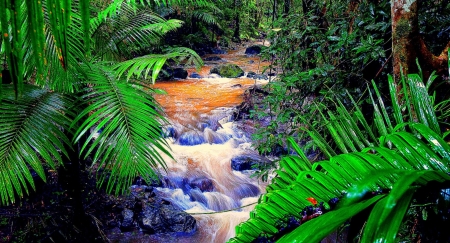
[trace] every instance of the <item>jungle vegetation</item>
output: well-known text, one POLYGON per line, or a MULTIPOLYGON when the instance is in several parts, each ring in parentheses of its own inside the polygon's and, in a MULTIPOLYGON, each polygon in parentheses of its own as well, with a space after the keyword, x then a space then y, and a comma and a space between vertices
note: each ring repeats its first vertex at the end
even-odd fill
POLYGON ((166 121, 153 97, 158 90, 148 89, 147 84, 154 82, 164 65, 185 61, 200 66, 203 61, 194 50, 205 44, 231 47, 243 41, 264 38, 272 44, 261 55, 272 63, 266 72, 276 69, 280 75, 265 87, 268 93, 262 104, 251 112, 254 120, 269 118, 269 124, 259 127, 254 136, 255 146, 261 154, 275 154, 281 158, 269 166, 257 169, 256 175, 265 181, 272 172, 275 176, 248 220, 236 228, 236 237, 229 242, 318 242, 333 233, 344 242, 448 242, 450 236, 444 225, 449 225, 450 149, 448 142, 450 109, 448 48, 450 44, 450 5, 447 0, 424 1, 350 0, 327 1, 307 0, 223 0, 219 1, 197 0, 113 0, 61 0, 27 1, 0 0, 0 56, 2 63, 0 94, 0 205, 11 205, 32 194, 37 180, 46 181, 50 172, 56 172, 66 181, 74 212, 73 224, 86 231, 92 220, 84 209, 88 202, 82 196, 82 172, 88 168, 95 170, 99 187, 110 193, 124 193, 137 175, 149 181, 158 177, 156 168, 165 166, 161 153, 171 156, 160 130, 166 121), (442 227, 427 227, 427 219, 442 227), (306 157, 312 152, 318 156, 306 157))

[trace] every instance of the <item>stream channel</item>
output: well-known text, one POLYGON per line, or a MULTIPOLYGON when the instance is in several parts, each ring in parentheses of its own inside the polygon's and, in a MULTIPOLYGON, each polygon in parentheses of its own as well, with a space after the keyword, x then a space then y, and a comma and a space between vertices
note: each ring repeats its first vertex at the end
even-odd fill
POLYGON ((225 54, 212 54, 203 56, 203 60, 212 56, 219 56, 222 60, 213 62, 205 61, 205 65, 199 71, 194 68, 187 69, 190 76, 194 71, 206 78, 195 79, 189 78, 183 80, 163 81, 157 82, 153 87, 167 91, 167 95, 157 95, 156 99, 163 107, 169 119, 171 125, 166 128, 175 138, 167 138, 175 160, 166 157, 168 172, 163 174, 163 187, 155 188, 161 192, 174 204, 194 216, 197 222, 197 231, 190 235, 127 235, 119 242, 173 242, 218 243, 225 242, 235 235, 235 226, 249 218, 249 212, 253 209, 260 194, 265 192, 265 184, 255 178, 250 178, 251 171, 233 171, 231 167, 231 159, 237 156, 245 154, 258 154, 251 146, 251 140, 248 134, 240 130, 232 118, 233 111, 243 100, 244 91, 253 85, 260 85, 268 82, 268 80, 256 80, 245 77, 235 78, 208 77, 211 68, 219 64, 230 63, 236 64, 244 70, 246 74, 251 71, 259 73, 270 63, 260 61, 259 56, 248 57, 244 53, 246 48, 242 46, 236 50, 229 51, 225 54), (231 211, 214 214, 209 213, 227 210, 231 211), (230 210, 250 204, 253 205, 234 210, 230 210))

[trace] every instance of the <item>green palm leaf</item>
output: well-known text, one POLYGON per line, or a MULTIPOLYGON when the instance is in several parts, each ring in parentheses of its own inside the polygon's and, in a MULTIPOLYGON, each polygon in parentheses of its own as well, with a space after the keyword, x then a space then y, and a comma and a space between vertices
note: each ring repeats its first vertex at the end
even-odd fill
MULTIPOLYGON (((100 65, 93 65, 93 71, 89 73, 90 87, 86 89, 86 93, 83 97, 86 107, 75 120, 73 124, 83 121, 77 133, 75 141, 79 141, 83 135, 90 135, 82 147, 82 152, 87 156, 93 152, 93 163, 99 163, 99 169, 105 168, 111 174, 107 184, 107 189, 110 193, 116 187, 118 192, 122 192, 128 188, 136 176, 140 175, 146 178, 157 177, 153 169, 160 165, 165 168, 165 163, 160 153, 170 155, 166 143, 162 136, 161 123, 165 121, 160 113, 159 106, 153 98, 150 90, 137 84, 132 84, 122 80, 115 80, 112 71, 100 65), (99 132, 102 131, 95 140, 93 135, 99 132)), ((104 183, 107 177, 107 173, 101 173, 100 184, 104 183)))
POLYGON ((15 201, 14 193, 21 197, 27 192, 30 185, 34 190, 34 182, 29 169, 32 169, 45 181, 45 176, 43 168, 43 162, 53 168, 61 164, 63 159, 61 154, 67 155, 66 147, 70 146, 70 142, 63 130, 67 130, 71 121, 68 117, 67 110, 71 103, 69 99, 57 93, 51 92, 33 86, 25 85, 22 98, 14 99, 14 91, 8 86, 5 91, 5 96, 0 107, 0 157, 0 196, 2 204, 15 201))
POLYGON ((127 72, 127 81, 132 77, 137 78, 142 78, 146 79, 151 71, 152 81, 154 83, 158 75, 164 64, 168 60, 175 60, 178 62, 184 61, 187 63, 194 63, 197 68, 203 65, 203 62, 199 55, 194 51, 188 48, 180 47, 176 48, 171 48, 167 50, 165 54, 153 54, 140 57, 119 63, 114 66, 116 73, 119 78, 127 72))

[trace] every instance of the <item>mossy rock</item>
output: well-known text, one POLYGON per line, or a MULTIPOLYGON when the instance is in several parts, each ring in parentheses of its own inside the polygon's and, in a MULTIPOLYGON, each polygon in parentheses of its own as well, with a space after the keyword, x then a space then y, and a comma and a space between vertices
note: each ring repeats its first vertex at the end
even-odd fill
POLYGON ((210 73, 214 73, 218 74, 223 77, 228 78, 235 78, 239 77, 244 76, 244 71, 238 66, 234 64, 223 64, 225 65, 220 65, 215 67, 210 70, 210 73))

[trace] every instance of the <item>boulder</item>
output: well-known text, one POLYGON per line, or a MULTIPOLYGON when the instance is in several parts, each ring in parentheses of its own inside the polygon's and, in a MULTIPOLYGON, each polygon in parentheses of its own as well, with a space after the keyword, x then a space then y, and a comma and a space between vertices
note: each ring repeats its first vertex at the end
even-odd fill
POLYGON ((124 209, 121 214, 120 221, 120 229, 123 231, 130 231, 134 229, 136 225, 135 226, 134 219, 134 214, 132 210, 128 209, 124 209))
POLYGON ((247 73, 247 77, 250 78, 254 78, 256 74, 255 72, 251 71, 247 73))
POLYGON ((244 75, 244 71, 238 66, 234 64, 224 64, 212 68, 210 71, 210 73, 214 73, 218 74, 223 77, 230 78, 235 78, 240 77, 244 75))
POLYGON ((188 72, 182 68, 174 68, 176 69, 172 69, 172 77, 176 79, 186 79, 188 75, 188 72))
POLYGON ((195 178, 189 181, 189 186, 194 189, 196 188, 200 190, 202 192, 208 191, 209 192, 214 191, 214 185, 212 180, 208 178, 204 177, 199 177, 201 178, 195 178))
POLYGON ((201 75, 195 72, 192 73, 188 76, 191 78, 193 78, 199 79, 203 78, 201 75))
POLYGON ((248 154, 244 154, 236 156, 231 159, 231 167, 232 169, 238 171, 255 169, 253 167, 258 165, 262 165, 268 163, 272 162, 271 161, 264 157, 257 154, 249 153, 248 154))
POLYGON ((158 80, 165 80, 182 79, 186 79, 188 75, 188 72, 182 68, 170 68, 166 66, 164 66, 161 70, 158 75, 158 80))
POLYGON ((226 54, 227 52, 223 50, 215 48, 213 48, 212 50, 211 48, 211 53, 214 54, 226 54))
POLYGON ((255 46, 251 46, 246 49, 245 54, 248 56, 252 56, 257 55, 261 53, 262 47, 261 45, 253 45, 255 46))
POLYGON ((138 224, 142 231, 152 234, 157 233, 190 233, 194 232, 197 228, 196 221, 192 216, 185 212, 175 208, 176 207, 167 201, 162 201, 159 205, 150 207, 146 207, 140 214, 138 218, 138 224))
POLYGON ((122 203, 124 206, 119 218, 119 223, 121 231, 130 231, 135 229, 138 227, 143 231, 150 234, 163 233, 193 233, 197 228, 195 218, 183 211, 179 208, 161 197, 158 192, 151 187, 147 186, 131 186, 131 193, 122 203))
POLYGON ((254 75, 253 79, 263 80, 261 79, 265 80, 268 80, 268 76, 264 74, 258 74, 254 75))

